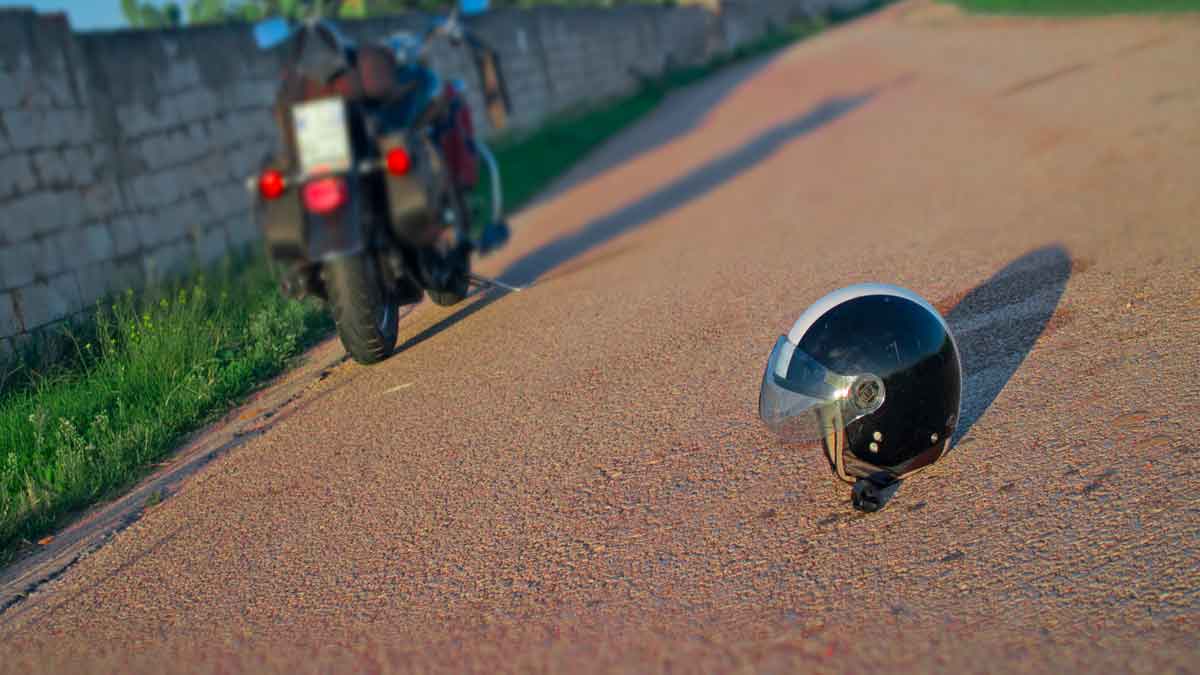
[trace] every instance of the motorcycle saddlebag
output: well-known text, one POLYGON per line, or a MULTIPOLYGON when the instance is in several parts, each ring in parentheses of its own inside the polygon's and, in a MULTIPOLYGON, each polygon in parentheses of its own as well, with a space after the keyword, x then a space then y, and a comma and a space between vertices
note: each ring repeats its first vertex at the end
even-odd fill
POLYGON ((403 242, 418 247, 429 245, 436 241, 440 234, 443 226, 434 206, 442 203, 446 187, 447 173, 444 161, 431 143, 416 134, 409 135, 393 134, 379 138, 381 156, 386 157, 391 150, 398 147, 405 149, 411 159, 411 170, 403 175, 394 175, 385 172, 386 193, 392 233, 403 242))
MULTIPOLYGON (((304 233, 305 221, 298 195, 294 188, 289 188, 279 199, 268 200, 256 195, 256 215, 261 227, 267 252, 271 257, 282 260, 303 260, 307 257, 304 233)), ((263 171, 269 168, 284 169, 280 163, 268 159, 262 166, 263 171)))

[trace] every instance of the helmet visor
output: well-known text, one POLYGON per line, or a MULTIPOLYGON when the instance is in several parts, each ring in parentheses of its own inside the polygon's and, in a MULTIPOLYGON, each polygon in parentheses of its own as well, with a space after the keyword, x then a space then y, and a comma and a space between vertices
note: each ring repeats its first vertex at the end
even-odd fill
POLYGON ((857 377, 843 375, 830 370, 788 340, 786 336, 781 336, 772 351, 764 373, 760 390, 759 405, 760 418, 772 432, 786 442, 813 442, 827 437, 828 433, 838 430, 872 410, 847 404, 851 387, 862 380, 857 377))

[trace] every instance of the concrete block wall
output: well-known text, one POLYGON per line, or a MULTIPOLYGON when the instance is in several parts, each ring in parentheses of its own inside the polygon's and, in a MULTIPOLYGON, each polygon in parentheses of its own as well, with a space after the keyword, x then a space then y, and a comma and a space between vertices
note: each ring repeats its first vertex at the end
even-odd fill
MULTIPOLYGON (((74 34, 62 15, 38 15, 28 10, 0 9, 0 360, 30 335, 87 310, 106 294, 136 288, 213 261, 259 237, 250 215, 251 199, 242 182, 276 146, 277 136, 269 111, 280 66, 278 53, 257 51, 248 25, 74 34)), ((826 7, 865 3, 861 0, 723 0, 718 7, 583 9, 544 8, 494 11, 473 20, 474 28, 499 52, 513 107, 509 128, 532 128, 556 113, 631 91, 638 85, 634 73, 658 74, 667 66, 699 63, 762 36, 770 22, 780 23, 826 7)), ((481 133, 493 133, 483 109, 477 73, 466 51, 442 45, 433 54, 433 63, 445 76, 465 79, 481 133)), ((403 16, 342 24, 358 40, 375 40, 396 30, 421 28, 422 17, 403 16)))
MULTIPOLYGON (((103 142, 96 124, 90 90, 82 69, 83 55, 66 21, 37 19, 29 12, 0 11, 0 339, 23 333, 83 309, 91 287, 80 285, 80 274, 96 261, 111 258, 115 245, 107 222, 119 200, 109 170, 110 146, 103 142)), ((0 343, 0 357, 9 347, 0 343)))

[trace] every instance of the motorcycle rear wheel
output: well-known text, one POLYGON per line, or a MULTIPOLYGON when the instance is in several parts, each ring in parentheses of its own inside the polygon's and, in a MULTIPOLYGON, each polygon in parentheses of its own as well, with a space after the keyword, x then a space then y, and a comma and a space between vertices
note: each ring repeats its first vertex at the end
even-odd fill
POLYGON ((329 302, 341 342, 351 357, 360 364, 369 365, 385 360, 393 353, 398 337, 399 312, 396 304, 389 299, 381 286, 373 258, 365 255, 353 255, 330 261, 324 265, 323 274, 329 302))

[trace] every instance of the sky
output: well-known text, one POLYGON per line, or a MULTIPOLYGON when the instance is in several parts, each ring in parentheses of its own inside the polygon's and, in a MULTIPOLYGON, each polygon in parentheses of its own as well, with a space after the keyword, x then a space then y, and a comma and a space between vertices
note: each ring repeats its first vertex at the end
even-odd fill
POLYGON ((31 7, 40 12, 55 12, 64 11, 68 14, 72 28, 79 31, 128 27, 120 10, 120 0, 0 0, 0 8, 31 7))

